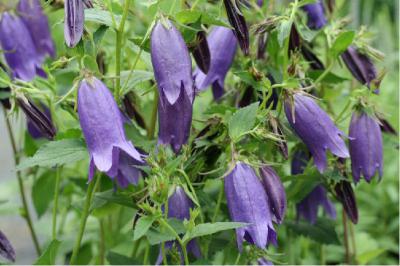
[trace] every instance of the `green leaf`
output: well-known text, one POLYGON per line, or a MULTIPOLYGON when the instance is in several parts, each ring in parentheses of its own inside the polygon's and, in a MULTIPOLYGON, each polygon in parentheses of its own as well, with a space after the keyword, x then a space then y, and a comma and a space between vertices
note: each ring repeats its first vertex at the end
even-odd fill
POLYGON ((57 252, 61 241, 57 240, 53 240, 47 247, 45 251, 42 254, 36 261, 34 264, 35 265, 54 265, 55 263, 57 252))
POLYGON ((153 72, 142 70, 134 70, 130 76, 130 78, 129 75, 130 71, 122 71, 121 74, 121 83, 124 84, 125 84, 129 76, 129 78, 127 85, 127 89, 131 89, 135 87, 137 84, 154 79, 154 75, 153 72))
POLYGON ((105 25, 101 25, 93 34, 93 39, 96 45, 100 45, 99 44, 103 38, 106 32, 109 27, 105 25))
POLYGON ((280 25, 278 31, 278 38, 279 46, 282 47, 283 47, 284 42, 289 36, 291 29, 292 25, 292 21, 290 20, 284 20, 280 25))
POLYGON ((313 225, 307 222, 303 221, 296 222, 290 221, 286 222, 288 228, 297 234, 302 235, 320 243, 325 244, 340 244, 338 236, 335 230, 335 221, 325 218, 319 218, 315 224, 313 225))
POLYGON ((180 23, 185 24, 191 24, 197 22, 201 17, 201 22, 204 24, 222 26, 229 28, 232 27, 224 21, 218 18, 218 16, 213 16, 207 13, 202 12, 197 10, 184 10, 179 12, 178 12, 175 17, 180 23))
POLYGON ((139 239, 144 235, 145 235, 147 231, 148 231, 155 220, 155 217, 149 216, 144 216, 140 218, 139 219, 136 224, 134 231, 134 236, 133 240, 135 241, 139 239))
POLYGON ((187 241, 194 238, 203 236, 208 235, 214 234, 218 232, 227 230, 236 229, 247 225, 246 223, 230 222, 218 222, 214 223, 206 223, 197 225, 189 232, 187 232, 183 239, 183 241, 187 241))
POLYGON ((332 46, 330 51, 333 56, 336 57, 338 56, 346 50, 352 43, 355 36, 355 32, 353 31, 345 31, 347 32, 342 32, 335 40, 332 46))
MULTIPOLYGON (((165 227, 162 226, 158 228, 151 228, 147 231, 146 236, 150 244, 150 245, 154 245, 159 244, 162 242, 174 240, 176 239, 175 235, 169 230, 165 227)), ((177 234, 184 234, 186 230, 184 226, 182 221, 174 218, 171 218, 167 220, 168 224, 174 229, 177 234)))
POLYGON ((45 213, 49 205, 52 200, 54 195, 55 183, 55 173, 52 171, 48 171, 41 176, 37 179, 35 181, 32 187, 32 194, 33 204, 35 208, 37 214, 39 218, 45 213))
POLYGON ((111 251, 109 251, 106 256, 106 258, 111 265, 140 265, 141 263, 141 262, 137 260, 115 252, 111 251))
MULTIPOLYGON (((91 9, 85 9, 85 21, 95 22, 96 23, 108 26, 114 28, 112 17, 109 11, 93 8, 89 8, 91 9)), ((115 15, 114 13, 115 23, 116 21, 116 26, 118 26, 121 20, 121 16, 119 15, 115 15)))
MULTIPOLYGON (((348 81, 348 79, 346 78, 341 77, 331 72, 329 72, 322 80, 326 83, 335 84, 342 83, 340 82, 348 81)), ((309 72, 309 77, 314 80, 315 80, 325 71, 323 70, 314 70, 309 72)))
POLYGON ((5 88, 9 87, 8 82, 10 82, 10 78, 8 74, 1 68, 0 69, 0 79, 5 81, 0 81, 0 88, 5 88))
POLYGON ((253 128, 256 118, 259 103, 257 102, 250 105, 240 109, 234 113, 230 119, 229 124, 229 133, 230 137, 234 140, 238 138, 253 128))
MULTIPOLYGON (((135 208, 131 198, 127 195, 119 194, 114 191, 114 189, 111 189, 106 191, 102 192, 95 193, 94 198, 94 200, 99 200, 117 204, 131 208, 135 208)), ((92 204, 91 209, 91 210, 98 207, 92 204)))
POLYGON ((79 250, 75 263, 77 265, 88 265, 90 262, 93 256, 92 251, 92 244, 91 242, 87 242, 83 244, 82 244, 79 250))
POLYGON ((310 171, 307 171, 303 174, 298 175, 294 175, 292 183, 290 184, 287 190, 288 191, 287 196, 288 200, 291 201, 295 202, 299 202, 306 196, 321 182, 322 176, 316 169, 314 169, 310 171))
POLYGON ((365 252, 357 255, 357 261, 360 265, 364 265, 368 263, 372 260, 374 259, 386 251, 384 248, 374 250, 365 252))
POLYGON ((80 139, 63 139, 65 140, 53 141, 49 142, 40 147, 33 157, 30 157, 24 160, 17 166, 17 170, 21 170, 35 166, 52 167, 57 165, 68 164, 85 159, 88 155, 84 142, 80 139))

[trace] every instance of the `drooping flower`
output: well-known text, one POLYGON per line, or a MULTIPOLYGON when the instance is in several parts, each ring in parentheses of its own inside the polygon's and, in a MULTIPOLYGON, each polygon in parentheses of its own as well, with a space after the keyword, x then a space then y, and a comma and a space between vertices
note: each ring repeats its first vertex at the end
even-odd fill
POLYGON ((158 140, 160 144, 170 144, 175 153, 178 153, 183 145, 187 143, 190 132, 192 117, 194 94, 194 86, 192 76, 191 59, 186 45, 180 33, 170 21, 165 21, 164 25, 159 20, 154 27, 151 36, 151 57, 158 88, 159 92, 159 103, 158 107, 159 123, 159 133, 158 140))
POLYGON ((224 83, 225 77, 227 73, 230 68, 236 53, 237 47, 237 43, 236 38, 231 29, 224 27, 218 26, 213 28, 207 39, 208 45, 210 50, 211 58, 210 69, 206 76, 200 69, 196 69, 194 73, 195 79, 195 84, 197 89, 201 91, 208 87, 208 86, 212 85, 213 93, 215 99, 219 99, 223 95, 224 91, 224 83))
POLYGON ((352 187, 350 182, 343 180, 336 184, 335 189, 336 195, 339 200, 342 204, 343 208, 345 211, 347 215, 354 224, 358 224, 358 210, 355 195, 352 187))
POLYGON ((224 179, 224 183, 226 198, 231 219, 236 222, 248 223, 249 225, 236 229, 237 244, 240 251, 242 250, 242 244, 243 240, 255 245, 263 250, 270 243, 276 245, 277 243, 276 235, 273 226, 271 213, 267 195, 261 182, 252 168, 248 165, 239 161, 235 167, 224 179))
POLYGON ((274 215, 277 223, 282 223, 286 210, 286 195, 285 190, 281 181, 279 177, 273 168, 269 166, 265 166, 260 169, 261 180, 267 194, 272 214, 274 215))
POLYGON ((285 113, 290 125, 305 144, 312 155, 317 169, 322 173, 326 169, 327 165, 326 150, 328 149, 335 155, 342 158, 346 158, 349 157, 349 153, 343 139, 341 138, 343 134, 335 125, 328 115, 317 105, 313 99, 300 93, 295 93, 293 96, 293 106, 289 97, 285 101, 285 113))
POLYGON ((49 139, 53 139, 56 134, 56 130, 51 119, 50 110, 45 108, 44 112, 37 107, 33 102, 28 99, 24 98, 17 98, 18 105, 19 105, 27 117, 28 123, 28 130, 33 138, 37 138, 44 137, 49 139))
POLYGON ((334 206, 332 202, 328 199, 326 189, 321 185, 317 185, 311 192, 296 205, 297 215, 297 219, 302 217, 313 225, 317 221, 318 209, 320 205, 324 208, 325 212, 333 219, 337 218, 336 217, 336 211, 334 206))
POLYGON ((10 261, 15 262, 16 255, 13 247, 8 239, 0 229, 0 255, 10 261))
POLYGON ((48 20, 41 7, 39 0, 20 0, 17 6, 17 10, 22 20, 29 31, 34 44, 35 45, 37 54, 43 58, 48 55, 55 57, 55 46, 51 36, 51 34, 48 20))
POLYGON ((41 65, 43 60, 42 56, 38 55, 36 51, 35 45, 29 32, 21 18, 5 12, 2 16, 0 23, 0 41, 7 64, 11 68, 13 77, 28 81, 32 80, 35 76, 37 74, 43 77, 47 76, 41 68, 41 65))
POLYGON ((204 31, 200 31, 197 33, 196 44, 196 45, 193 50, 192 53, 197 65, 202 72, 206 74, 208 73, 210 67, 211 57, 210 51, 207 40, 206 34, 204 31))
POLYGON ((317 30, 322 28, 327 22, 325 15, 324 7, 322 2, 320 1, 322 0, 317 0, 317 2, 316 3, 304 5, 302 8, 307 14, 308 19, 307 21, 307 25, 310 29, 317 30))
MULTIPOLYGON (((177 186, 174 193, 168 200, 168 218, 175 218, 181 220, 190 220, 190 211, 193 207, 193 203, 190 199, 186 194, 183 188, 179 186, 177 186)), ((201 252, 199 247, 195 239, 192 239, 187 245, 187 250, 197 258, 197 259, 201 257, 201 252)), ((177 241, 169 241, 165 243, 165 249, 167 250, 172 249, 173 245, 177 245, 180 255, 182 264, 184 260, 181 248, 177 241)), ((163 258, 162 257, 161 250, 156 263, 156 265, 161 264, 163 258)))
POLYGON ((64 9, 64 19, 65 17, 64 26, 64 35, 65 41, 68 47, 75 47, 81 39, 82 37, 84 26, 84 1, 80 0, 65 0, 64 9))
POLYGON ((383 148, 381 130, 376 119, 371 117, 364 111, 357 111, 353 113, 349 130, 350 144, 349 146, 353 179, 357 183, 362 175, 368 183, 373 177, 377 174, 379 174, 379 180, 382 176, 383 166, 383 148))
POLYGON ((244 55, 249 55, 249 33, 247 25, 244 17, 239 7, 239 3, 238 0, 223 0, 224 3, 228 19, 230 24, 233 28, 233 32, 235 35, 238 41, 240 47, 244 55))
POLYGON ((111 93, 101 81, 94 77, 89 76, 80 82, 77 104, 80 123, 87 145, 90 157, 89 176, 89 182, 92 178, 96 168, 100 171, 105 173, 112 178, 117 177, 119 181, 123 178, 129 180, 130 178, 135 179, 136 172, 132 170, 134 175, 129 177, 124 176, 130 172, 125 169, 129 166, 140 165, 144 163, 140 155, 131 142, 126 139, 123 124, 123 119, 120 111, 111 93))
MULTIPOLYGON (((368 56, 359 52, 357 48, 351 45, 346 51, 341 54, 341 56, 348 69, 355 78, 363 85, 365 85, 370 88, 371 84, 377 77, 377 72, 375 67, 373 63, 368 56)), ((377 93, 380 91, 377 89, 373 92, 377 93)))

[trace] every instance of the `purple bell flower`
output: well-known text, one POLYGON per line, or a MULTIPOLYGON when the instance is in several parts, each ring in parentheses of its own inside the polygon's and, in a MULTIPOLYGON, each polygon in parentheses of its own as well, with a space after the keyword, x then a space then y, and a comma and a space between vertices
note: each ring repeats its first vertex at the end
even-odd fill
POLYGON ((244 240, 262 249, 264 249, 270 243, 277 245, 277 236, 273 226, 268 197, 261 182, 252 168, 248 165, 239 161, 233 170, 225 177, 224 182, 225 191, 227 203, 231 219, 235 222, 247 223, 250 225, 236 229, 237 244, 239 251, 242 251, 242 242, 244 240))
POLYGON ((237 40, 231 29, 219 26, 213 28, 207 40, 211 56, 211 66, 206 76, 198 67, 194 73, 196 88, 201 91, 211 85, 212 85, 213 93, 215 99, 219 99, 224 93, 224 83, 225 77, 233 62, 237 48, 237 40))
POLYGON ((11 68, 13 77, 28 81, 32 80, 35 76, 37 74, 43 77, 47 76, 41 68, 41 65, 43 60, 42 56, 38 55, 33 41, 29 31, 21 18, 5 12, 2 16, 0 23, 0 41, 4 54, 5 59, 9 67, 11 68))
POLYGON ((322 2, 320 1, 322 0, 318 0, 316 3, 312 4, 308 4, 304 6, 303 5, 303 10, 307 13, 308 21, 307 20, 307 25, 310 29, 317 30, 322 28, 327 22, 325 15, 324 7, 322 2))
POLYGON ((245 18, 242 13, 239 6, 240 5, 239 0, 223 0, 225 7, 229 23, 233 27, 233 31, 238 41, 240 47, 244 55, 247 56, 249 55, 249 45, 250 47, 249 33, 245 18))
POLYGON ((15 251, 8 239, 3 233, 4 232, 0 231, 0 255, 10 261, 15 262, 15 260, 16 256, 15 251))
POLYGON ((81 39, 83 34, 84 24, 84 1, 80 0, 65 0, 64 9, 64 15, 65 19, 64 26, 64 35, 65 41, 68 47, 75 47, 81 39))
POLYGON ((265 258, 261 257, 263 258, 259 258, 257 261, 257 264, 260 265, 267 265, 269 266, 274 265, 273 263, 265 258))
POLYGON ((300 93, 296 93, 293 95, 294 107, 288 97, 284 102, 286 116, 291 126, 306 145, 308 149, 311 153, 314 159, 314 163, 319 171, 323 173, 327 166, 326 150, 328 149, 335 155, 342 158, 346 158, 350 156, 345 143, 341 137, 343 134, 335 125, 328 115, 317 105, 313 99, 300 93))
POLYGON ((51 36, 51 34, 48 20, 41 7, 39 0, 20 0, 17 6, 17 10, 20 16, 26 27, 29 31, 32 39, 36 48, 37 54, 43 58, 48 55, 55 57, 55 46, 51 36))
POLYGON ((153 29, 151 36, 151 57, 159 92, 159 103, 158 107, 159 121, 159 132, 158 141, 162 144, 170 144, 175 153, 178 153, 183 145, 187 143, 190 132, 192 118, 194 95, 194 87, 192 75, 191 59, 186 45, 180 33, 170 21, 166 21, 166 27, 159 20, 153 29))
POLYGON ((286 195, 285 190, 280 178, 272 167, 268 166, 265 166, 260 169, 261 180, 267 194, 271 211, 277 223, 281 224, 283 220, 286 210, 287 203, 286 200, 286 195))
MULTIPOLYGON (((186 194, 183 188, 179 186, 177 186, 174 193, 168 200, 168 218, 175 218, 181 220, 190 220, 190 211, 193 207, 193 203, 190 199, 186 194)), ((196 240, 192 239, 187 245, 187 251, 194 255, 198 260, 201 256, 201 252, 196 240)), ((178 249, 181 255, 181 263, 183 264, 184 260, 182 252, 180 247, 177 241, 169 241, 165 243, 165 249, 168 250, 172 248, 174 244, 178 245, 178 249)), ((162 261, 162 255, 161 250, 157 260, 156 265, 160 265, 162 261)))
POLYGON ((355 183, 359 182, 361 176, 363 176, 368 183, 377 174, 379 174, 379 180, 382 176, 383 166, 383 148, 381 130, 377 120, 371 117, 366 112, 356 112, 353 113, 349 128, 350 146, 350 154, 352 169, 352 173, 355 183))
POLYGON ((326 189, 321 185, 317 185, 311 192, 296 205, 297 215, 297 219, 302 217, 313 225, 317 221, 318 209, 320 205, 324 208, 325 212, 333 219, 337 218, 336 217, 336 211, 334 206, 332 202, 328 199, 326 189))
MULTIPOLYGON (((344 62, 351 73, 361 84, 366 85, 369 89, 371 84, 377 77, 377 72, 375 67, 373 63, 368 56, 359 52, 356 47, 350 46, 341 56, 344 62)), ((379 93, 379 89, 375 89, 374 93, 379 93)))
MULTIPOLYGON (((124 131, 123 123, 124 121, 120 111, 111 93, 101 81, 94 77, 86 77, 80 84, 78 92, 78 98, 77 102, 78 108, 78 113, 82 130, 87 144, 90 157, 89 176, 89 182, 92 178, 95 171, 95 167, 102 172, 106 172, 112 179, 117 175, 117 180, 126 179, 126 180, 135 179, 136 171, 130 172, 126 170, 126 167, 134 167, 134 165, 141 165, 144 163, 140 155, 131 142, 127 140, 124 131), (125 174, 133 174, 127 178, 125 174)), ((122 183, 122 187, 126 183, 122 183)))

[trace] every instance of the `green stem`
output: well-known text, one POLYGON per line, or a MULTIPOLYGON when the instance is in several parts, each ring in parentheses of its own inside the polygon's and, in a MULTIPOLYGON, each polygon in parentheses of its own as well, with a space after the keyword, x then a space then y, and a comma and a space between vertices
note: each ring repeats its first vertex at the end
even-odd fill
MULTIPOLYGON (((24 217, 26 221, 29 228, 30 232, 37 254, 40 255, 41 251, 40 247, 34 227, 32 221, 30 213, 28 206, 24 189, 23 180, 21 176, 20 171, 17 171, 17 177, 19 188, 20 195, 23 207, 24 213, 23 217, 24 217)), ((7 129, 11 142, 12 149, 14 155, 15 165, 19 165, 19 158, 16 144, 9 119, 6 114, 5 110, 3 108, 3 112, 6 124, 7 129)))
POLYGON ((59 195, 60 177, 61 176, 60 171, 61 173, 61 166, 58 166, 56 170, 56 180, 54 194, 54 203, 52 217, 52 238, 54 241, 57 237, 57 214, 59 195))
POLYGON ((150 247, 149 245, 145 245, 145 250, 144 254, 143 263, 144 265, 148 265, 149 263, 149 255, 150 247))
POLYGON ((181 247, 182 251, 184 257, 185 265, 189 265, 188 255, 187 252, 186 245, 182 240, 177 232, 168 224, 166 220, 162 218, 162 219, 159 220, 161 224, 167 228, 175 237, 179 243, 181 247))
POLYGON ((99 221, 100 231, 100 235, 99 252, 99 263, 100 265, 104 265, 105 259, 105 236, 104 223, 103 218, 100 218, 99 221))
POLYGON ((352 248, 353 263, 357 265, 358 264, 357 259, 357 251, 355 237, 354 229, 354 225, 351 223, 349 223, 350 232, 352 248))
POLYGON ((321 244, 320 247, 320 261, 321 265, 326 265, 325 254, 325 248, 323 244, 321 244))
POLYGON ((333 67, 334 64, 332 63, 330 63, 323 73, 315 80, 314 85, 316 85, 322 81, 325 77, 328 73, 329 75, 329 73, 333 67))
POLYGON ((159 97, 157 88, 155 86, 154 88, 154 103, 151 116, 151 119, 148 132, 147 131, 147 135, 149 139, 153 139, 154 137, 155 130, 157 118, 158 106, 159 97))
POLYGON ((88 216, 89 216, 89 212, 91 203, 93 197, 93 193, 98 185, 99 184, 100 176, 99 176, 96 181, 95 183, 93 179, 89 184, 86 194, 86 197, 84 206, 81 217, 78 235, 76 239, 70 261, 70 265, 74 265, 78 255, 81 243, 85 229, 88 216))
POLYGON ((344 231, 344 237, 345 255, 345 262, 346 264, 350 264, 350 257, 349 242, 347 226, 347 219, 346 214, 344 208, 342 211, 342 220, 344 231))
POLYGON ((122 18, 120 23, 118 29, 116 29, 116 67, 115 71, 116 79, 116 84, 114 94, 114 96, 117 102, 119 102, 120 96, 121 83, 121 79, 120 75, 121 73, 121 59, 122 43, 122 39, 126 20, 129 9, 129 6, 132 1, 133 0, 125 0, 124 8, 122 18))
POLYGON ((217 202, 214 212, 211 222, 213 223, 215 222, 219 212, 223 197, 224 193, 224 191, 223 186, 221 186, 218 196, 217 202))

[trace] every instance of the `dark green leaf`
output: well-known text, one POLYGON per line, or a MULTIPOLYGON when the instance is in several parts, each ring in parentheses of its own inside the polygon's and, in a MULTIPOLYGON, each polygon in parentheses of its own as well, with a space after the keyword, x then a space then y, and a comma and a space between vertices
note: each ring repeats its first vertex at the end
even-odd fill
POLYGON ((109 27, 105 25, 101 25, 93 34, 93 39, 96 45, 100 45, 99 44, 103 38, 106 32, 109 27))
POLYGON ((62 241, 57 240, 53 240, 47 247, 41 255, 35 262, 34 265, 54 265, 55 263, 56 258, 58 249, 61 242, 62 241))
POLYGON ((296 222, 290 221, 286 222, 288 228, 297 234, 313 239, 313 240, 323 244, 340 244, 338 236, 335 230, 335 221, 325 218, 319 218, 315 224, 313 225, 303 221, 296 222))
MULTIPOLYGON (((85 9, 85 21, 95 22, 96 23, 108 26, 114 28, 112 17, 110 12, 108 11, 92 8, 88 9, 85 9)), ((114 17, 116 24, 117 28, 118 27, 121 19, 121 15, 115 15, 114 13, 114 17)))
MULTIPOLYGON (((113 203, 132 208, 134 208, 134 205, 131 198, 129 196, 121 194, 116 192, 112 189, 102 192, 95 193, 94 198, 95 199, 103 200, 109 202, 109 203, 113 203)), ((96 206, 92 205, 91 208, 92 209, 96 206)))
POLYGON ((338 56, 339 55, 345 51, 352 43, 355 36, 355 32, 351 31, 345 31, 347 32, 342 32, 335 40, 330 51, 334 57, 338 56))
POLYGON ((133 240, 135 241, 139 239, 144 235, 145 235, 155 220, 155 217, 149 216, 142 216, 144 217, 140 217, 136 224, 135 228, 134 229, 134 236, 133 240))
POLYGON ((256 120, 256 117, 259 103, 257 102, 250 105, 240 109, 234 113, 230 119, 229 124, 229 134, 231 138, 235 140, 245 133, 252 129, 256 120))
POLYGON ((106 256, 106 258, 111 265, 140 265, 142 262, 139 261, 130 257, 111 251, 109 251, 106 256))
POLYGON ((37 179, 35 181, 32 187, 32 194, 33 204, 35 208, 37 214, 39 218, 45 213, 49 205, 52 200, 54 195, 55 183, 55 172, 51 171, 48 171, 41 176, 37 179))
MULTIPOLYGON (((331 72, 329 72, 322 80, 327 83, 336 84, 349 80, 346 78, 344 78, 337 75, 331 72)), ((315 80, 325 71, 321 70, 316 70, 314 71, 310 71, 309 74, 310 78, 314 80, 315 80)))
POLYGON ((278 31, 278 38, 279 46, 282 47, 283 47, 284 42, 289 36, 291 29, 292 25, 292 21, 288 20, 284 20, 280 25, 278 31))
POLYGON ((189 232, 184 236, 183 241, 187 241, 194 238, 203 236, 208 235, 214 234, 221 231, 229 230, 239 228, 247 225, 246 223, 230 222, 217 222, 215 223, 206 223, 197 225, 189 232))

